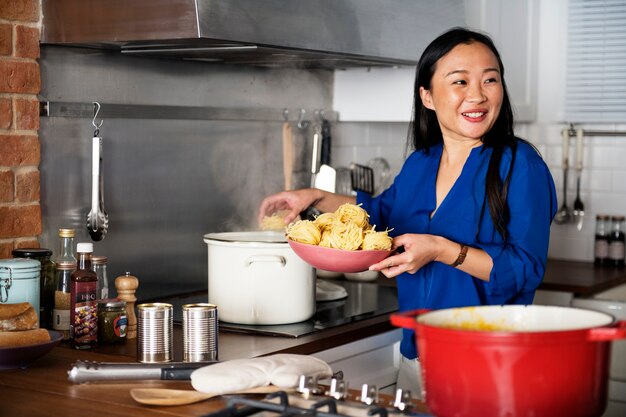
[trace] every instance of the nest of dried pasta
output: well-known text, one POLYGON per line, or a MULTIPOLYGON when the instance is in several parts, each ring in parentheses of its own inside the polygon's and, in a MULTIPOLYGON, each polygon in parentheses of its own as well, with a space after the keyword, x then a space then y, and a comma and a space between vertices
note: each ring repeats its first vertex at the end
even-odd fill
POLYGON ((388 235, 388 231, 376 231, 374 226, 369 224, 369 216, 365 210, 358 205, 350 204, 343 204, 333 213, 324 213, 318 216, 314 221, 306 220, 301 220, 289 225, 286 230, 286 235, 288 239, 301 243, 346 250, 390 250, 392 246, 392 238, 388 235))

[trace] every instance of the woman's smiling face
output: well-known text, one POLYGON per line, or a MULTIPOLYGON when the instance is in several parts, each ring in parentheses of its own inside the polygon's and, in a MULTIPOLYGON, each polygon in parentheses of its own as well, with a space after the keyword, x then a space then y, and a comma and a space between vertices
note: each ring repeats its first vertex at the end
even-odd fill
POLYGON ((425 107, 435 112, 444 138, 459 141, 470 140, 474 141, 479 140, 491 129, 498 117, 503 99, 503 88, 500 69, 497 58, 487 46, 478 42, 473 42, 469 44, 459 44, 437 61, 429 91, 420 86, 420 96, 425 107))

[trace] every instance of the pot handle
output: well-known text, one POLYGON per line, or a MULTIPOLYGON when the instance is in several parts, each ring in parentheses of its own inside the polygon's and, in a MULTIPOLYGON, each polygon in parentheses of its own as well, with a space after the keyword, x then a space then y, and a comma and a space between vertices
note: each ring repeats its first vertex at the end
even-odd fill
POLYGON ((392 324, 396 326, 411 329, 415 329, 417 326, 417 322, 416 320, 419 315, 432 311, 429 309, 419 309, 395 313, 390 316, 390 320, 392 324))
POLYGON ((286 264, 286 258, 282 256, 274 255, 254 255, 246 259, 245 264, 246 267, 250 267, 254 263, 263 262, 268 263, 280 263, 283 268, 286 264))
POLYGON ((626 321, 620 320, 614 326, 610 327, 602 327, 598 328, 590 329, 588 336, 589 340, 594 341, 609 341, 621 339, 626 339, 626 321))

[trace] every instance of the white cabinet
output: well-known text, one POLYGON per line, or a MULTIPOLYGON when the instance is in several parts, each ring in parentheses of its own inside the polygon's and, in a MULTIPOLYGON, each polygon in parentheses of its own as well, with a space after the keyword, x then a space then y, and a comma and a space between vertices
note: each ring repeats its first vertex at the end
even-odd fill
MULTIPOLYGON (((472 29, 486 32, 491 35, 501 55, 505 69, 505 78, 517 121, 532 121, 536 118, 538 29, 538 0, 464 0, 465 12, 465 24, 472 29)), ((378 68, 366 69, 336 70, 334 78, 333 107, 339 114, 340 121, 374 122, 378 121, 391 122, 405 122, 410 120, 412 108, 414 76, 415 68, 378 68)), ((431 39, 425 42, 421 39, 415 42, 423 49, 431 39)), ((442 24, 438 33, 442 32, 447 26, 442 24)), ((421 51, 416 51, 416 61, 419 57, 421 51)))
POLYGON ((533 121, 536 116, 536 100, 538 37, 538 12, 539 6, 537 0, 465 0, 466 20, 468 27, 486 32, 491 35, 501 55, 505 69, 505 78, 512 103, 516 112, 516 121, 533 121))
POLYGON ((397 329, 346 344, 341 346, 316 353, 311 355, 327 362, 335 372, 342 371, 344 375, 344 380, 348 382, 350 389, 359 389, 365 383, 376 386, 381 392, 393 393, 397 377, 399 362, 399 342, 401 338, 402 330, 397 329))

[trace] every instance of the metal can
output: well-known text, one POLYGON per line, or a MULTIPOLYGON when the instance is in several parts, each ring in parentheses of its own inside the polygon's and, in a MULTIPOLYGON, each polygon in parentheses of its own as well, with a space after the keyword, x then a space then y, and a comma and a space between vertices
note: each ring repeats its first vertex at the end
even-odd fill
POLYGON ((128 323, 126 312, 126 302, 114 297, 113 299, 104 299, 98 301, 98 343, 118 343, 126 340, 126 331, 128 323))
POLYGON ((183 318, 183 360, 186 362, 195 362, 216 361, 218 358, 218 320, 217 305, 206 303, 195 303, 193 304, 186 304, 182 306, 183 318))
POLYGON ((137 353, 138 361, 145 363, 159 363, 172 361, 172 350, 173 345, 172 340, 173 318, 172 313, 173 305, 165 303, 145 303, 137 306, 137 322, 138 328, 137 353))

